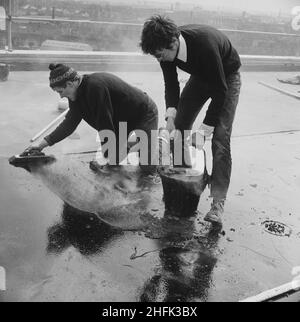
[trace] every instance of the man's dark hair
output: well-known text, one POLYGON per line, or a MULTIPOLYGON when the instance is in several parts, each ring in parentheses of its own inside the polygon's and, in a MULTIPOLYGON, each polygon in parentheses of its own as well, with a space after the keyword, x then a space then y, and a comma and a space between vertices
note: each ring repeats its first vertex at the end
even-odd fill
POLYGON ((149 54, 154 55, 157 50, 166 49, 170 49, 172 44, 174 40, 179 38, 180 32, 177 26, 171 19, 164 16, 154 15, 145 21, 142 32, 140 46, 142 50, 145 54, 149 54))

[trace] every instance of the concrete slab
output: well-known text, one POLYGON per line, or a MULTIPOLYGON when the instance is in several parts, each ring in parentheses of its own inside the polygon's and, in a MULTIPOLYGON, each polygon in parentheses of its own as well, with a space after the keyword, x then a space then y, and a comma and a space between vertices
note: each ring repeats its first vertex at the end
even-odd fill
MULTIPOLYGON (((223 234, 212 234, 207 225, 203 223, 203 218, 210 205, 207 188, 201 197, 198 208, 199 212, 194 221, 173 222, 172 230, 177 233, 176 238, 152 239, 142 232, 119 232, 99 222, 94 216, 84 214, 63 204, 61 200, 48 191, 44 185, 22 169, 9 166, 8 157, 21 152, 29 143, 29 139, 58 115, 57 108, 58 96, 48 88, 48 74, 44 72, 11 72, 7 82, 0 83, 1 104, 0 133, 0 266, 5 268, 7 275, 7 290, 0 292, 1 301, 165 301, 169 300, 188 301, 237 301, 293 280, 292 269, 300 265, 300 205, 299 201, 300 183, 299 165, 300 159, 300 114, 299 101, 261 86, 258 81, 273 82, 278 77, 290 77, 295 73, 242 73, 242 92, 234 126, 232 142, 233 166, 232 181, 225 210, 223 234), (291 230, 290 236, 279 237, 266 232, 262 223, 266 220, 274 220, 286 224, 291 230)), ((118 73, 123 79, 148 92, 159 107, 160 125, 163 125, 164 106, 162 77, 160 73, 118 73)), ((96 132, 83 123, 76 129, 81 139, 68 139, 45 151, 61 156, 65 153, 97 149, 96 132)), ((182 87, 188 77, 183 72, 180 76, 182 87)), ((195 126, 200 125, 204 110, 197 119, 195 126)), ((210 147, 208 142, 206 148, 210 162, 210 147)), ((86 155, 87 160, 95 155, 86 155)), ((299 301, 300 297, 296 296, 293 300, 299 301)))

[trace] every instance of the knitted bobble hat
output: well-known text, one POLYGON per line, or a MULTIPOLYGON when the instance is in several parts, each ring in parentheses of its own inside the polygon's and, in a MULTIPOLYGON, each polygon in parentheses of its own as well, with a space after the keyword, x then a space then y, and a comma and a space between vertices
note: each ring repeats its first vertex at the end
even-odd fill
POLYGON ((62 64, 53 64, 53 63, 49 65, 50 74, 49 79, 50 83, 50 87, 63 87, 67 81, 72 81, 78 75, 76 71, 72 68, 66 65, 62 64))

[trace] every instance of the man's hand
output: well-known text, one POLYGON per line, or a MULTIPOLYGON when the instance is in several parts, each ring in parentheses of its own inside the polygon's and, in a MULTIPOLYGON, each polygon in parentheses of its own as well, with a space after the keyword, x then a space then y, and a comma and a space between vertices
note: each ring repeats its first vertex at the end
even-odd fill
POLYGON ((203 122, 197 131, 193 132, 189 139, 190 144, 191 144, 198 149, 202 150, 206 140, 206 139, 210 138, 214 131, 214 127, 206 125, 203 122))
POLYGON ((199 128, 200 131, 204 131, 204 134, 205 138, 210 138, 214 132, 214 127, 212 126, 207 125, 203 123, 202 123, 199 128))
POLYGON ((204 131, 196 130, 197 131, 193 132, 190 138, 190 141, 191 145, 195 147, 195 148, 200 150, 204 148, 203 147, 205 143, 205 138, 204 131))
POLYGON ((167 121, 166 128, 169 132, 170 134, 174 129, 175 131, 175 126, 174 122, 177 112, 177 110, 173 107, 169 107, 166 112, 165 117, 166 123, 167 121))
POLYGON ((170 117, 168 117, 167 121, 166 128, 168 131, 170 133, 175 130, 175 127, 174 118, 170 117))
POLYGON ((39 154, 44 148, 48 146, 48 142, 47 141, 43 139, 39 145, 34 146, 32 145, 25 149, 23 153, 19 156, 26 156, 30 155, 39 154))
POLYGON ((41 149, 42 150, 39 146, 31 146, 27 148, 20 154, 20 156, 24 156, 35 155, 41 153, 41 149))

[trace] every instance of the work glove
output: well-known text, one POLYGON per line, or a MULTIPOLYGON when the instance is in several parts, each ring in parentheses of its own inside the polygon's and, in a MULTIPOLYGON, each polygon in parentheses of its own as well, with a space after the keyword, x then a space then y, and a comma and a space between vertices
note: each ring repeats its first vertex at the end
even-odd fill
POLYGON ((170 133, 175 130, 175 126, 174 119, 170 118, 169 117, 166 124, 166 128, 168 131, 170 133))
POLYGON ((182 164, 173 164, 177 166, 192 167, 192 162, 190 154, 189 146, 190 144, 188 140, 188 138, 184 138, 181 131, 176 129, 170 133, 170 140, 171 148, 173 155, 173 162, 175 163, 180 162, 180 159, 176 159, 176 155, 174 157, 174 153, 176 154, 176 149, 174 145, 179 144, 182 148, 183 155, 182 164))
POLYGON ((203 149, 205 142, 205 138, 204 131, 197 130, 193 132, 190 139, 190 144, 195 147, 195 148, 200 150, 203 149))
POLYGON ((191 145, 198 149, 203 149, 206 139, 210 138, 214 130, 214 127, 206 125, 207 124, 202 123, 199 129, 193 132, 189 140, 191 145))
POLYGON ((166 123, 167 121, 166 128, 169 132, 170 134, 174 129, 175 131, 175 124, 174 122, 176 115, 177 112, 175 108, 171 107, 169 107, 166 112, 165 117, 166 123))

